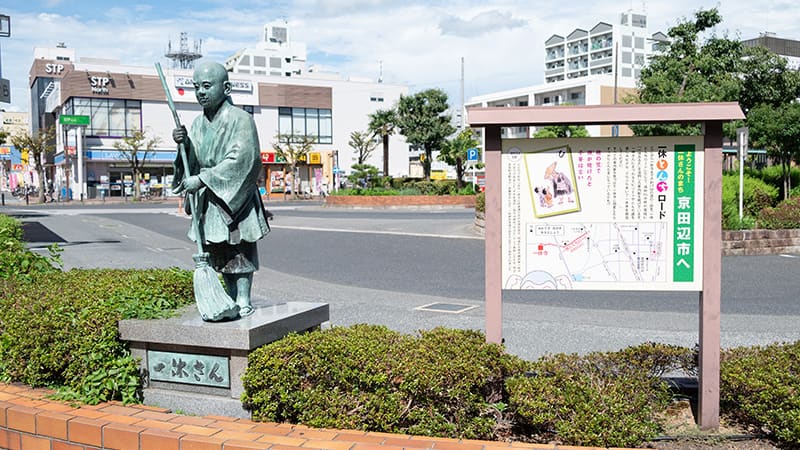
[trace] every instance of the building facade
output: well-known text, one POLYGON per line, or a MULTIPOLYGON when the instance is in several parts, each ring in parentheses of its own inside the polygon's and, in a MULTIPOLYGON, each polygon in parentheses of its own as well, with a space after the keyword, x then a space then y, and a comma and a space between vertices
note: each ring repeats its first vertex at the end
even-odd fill
MULTIPOLYGON (((467 115, 470 107, 508 107, 531 106, 549 106, 556 107, 560 105, 607 105, 624 102, 625 97, 637 94, 635 83, 630 79, 615 80, 613 75, 595 75, 574 79, 531 86, 474 97, 466 103, 467 115)), ((586 127, 591 137, 610 136, 632 136, 632 131, 626 126, 598 125, 586 127)), ((502 138, 531 138, 537 130, 532 127, 516 127, 501 129, 502 138)))
POLYGON ((238 73, 286 77, 299 76, 306 73, 306 56, 307 52, 305 43, 295 42, 291 40, 291 31, 287 23, 283 21, 275 21, 265 25, 263 39, 253 46, 238 51, 224 63, 229 72, 238 73))
POLYGON ((774 33, 762 33, 759 37, 745 40, 741 42, 746 47, 762 46, 783 57, 787 60, 787 67, 793 70, 800 70, 800 41, 796 40, 781 38, 777 37, 774 33))
MULTIPOLYGON (((135 130, 143 130, 148 137, 157 137, 161 141, 146 163, 143 183, 156 189, 166 189, 171 179, 176 150, 171 134, 174 124, 161 83, 154 67, 125 66, 116 61, 88 58, 75 59, 74 51, 63 49, 36 49, 30 72, 32 129, 54 125, 57 130, 57 150, 52 162, 52 180, 57 190, 71 189, 74 198, 125 195, 132 182, 130 164, 114 144, 135 130), (74 118, 89 116, 88 124, 76 124, 74 118)), ((301 134, 312 136, 317 140, 314 148, 295 176, 299 189, 317 193, 324 181, 331 183, 349 172, 354 159, 354 150, 348 146, 350 132, 367 130, 370 113, 390 107, 409 90, 406 86, 307 76, 277 77, 266 74, 230 73, 233 103, 251 113, 257 126, 264 168, 264 187, 267 192, 283 192, 288 165, 277 157, 271 145, 278 135, 301 134)), ((165 69, 165 75, 182 123, 189 125, 202 111, 195 99, 191 69, 165 69)), ((389 175, 403 176, 408 174, 408 147, 402 136, 394 136, 390 141, 389 175)), ((376 152, 367 163, 382 167, 382 152, 376 152)))
POLYGON ((657 52, 658 44, 667 40, 667 36, 659 32, 651 34, 647 32, 647 18, 645 14, 628 11, 621 14, 618 25, 601 21, 589 30, 577 28, 565 36, 554 34, 545 41, 545 83, 552 83, 598 75, 616 75, 618 79, 635 81, 651 55, 657 52))

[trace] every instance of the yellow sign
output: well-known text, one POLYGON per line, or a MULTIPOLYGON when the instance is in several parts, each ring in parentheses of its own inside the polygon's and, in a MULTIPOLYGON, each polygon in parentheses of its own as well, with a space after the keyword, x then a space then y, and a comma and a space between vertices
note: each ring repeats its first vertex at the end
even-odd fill
POLYGON ((27 150, 22 150, 21 153, 21 162, 25 165, 27 165, 29 162, 29 154, 27 150))
POLYGON ((446 171, 444 170, 433 170, 435 171, 431 171, 431 176, 429 177, 433 180, 446 180, 446 171))
POLYGON ((309 164, 321 164, 321 153, 317 152, 313 152, 309 153, 309 164))
POLYGON ((420 154, 419 156, 419 160, 420 162, 424 162, 426 157, 426 155, 424 154, 420 154))

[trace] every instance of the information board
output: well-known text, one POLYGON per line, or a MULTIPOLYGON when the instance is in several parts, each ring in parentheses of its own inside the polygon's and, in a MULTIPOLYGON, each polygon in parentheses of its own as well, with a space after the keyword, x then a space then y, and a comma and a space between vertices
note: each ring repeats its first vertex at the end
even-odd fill
POLYGON ((703 137, 632 137, 628 138, 594 138, 502 140, 502 271, 503 289, 535 289, 693 291, 702 291, 703 137))

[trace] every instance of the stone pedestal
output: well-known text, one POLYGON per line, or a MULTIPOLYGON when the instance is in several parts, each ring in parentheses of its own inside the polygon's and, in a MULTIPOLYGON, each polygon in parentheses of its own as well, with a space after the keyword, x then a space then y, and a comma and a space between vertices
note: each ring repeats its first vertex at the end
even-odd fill
POLYGON ((144 403, 197 415, 222 415, 248 419, 249 413, 242 408, 240 400, 243 389, 241 378, 245 372, 248 354, 256 348, 279 339, 290 333, 310 330, 329 320, 329 305, 324 303, 289 302, 258 307, 252 316, 229 322, 204 322, 193 305, 185 309, 179 316, 161 320, 122 320, 119 324, 121 339, 128 341, 133 357, 140 360, 140 367, 145 374, 144 403))

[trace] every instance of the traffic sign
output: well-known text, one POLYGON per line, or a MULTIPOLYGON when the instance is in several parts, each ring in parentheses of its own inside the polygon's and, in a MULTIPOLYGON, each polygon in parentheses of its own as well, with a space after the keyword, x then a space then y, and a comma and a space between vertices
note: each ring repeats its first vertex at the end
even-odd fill
POLYGON ((59 118, 59 122, 63 125, 88 126, 90 123, 90 117, 85 115, 61 115, 59 118))
POLYGON ((476 148, 471 148, 467 150, 467 161, 478 161, 478 149, 476 148))
POLYGON ((333 172, 334 174, 338 174, 342 172, 341 171, 339 167, 340 166, 334 166, 333 168, 333 172))

